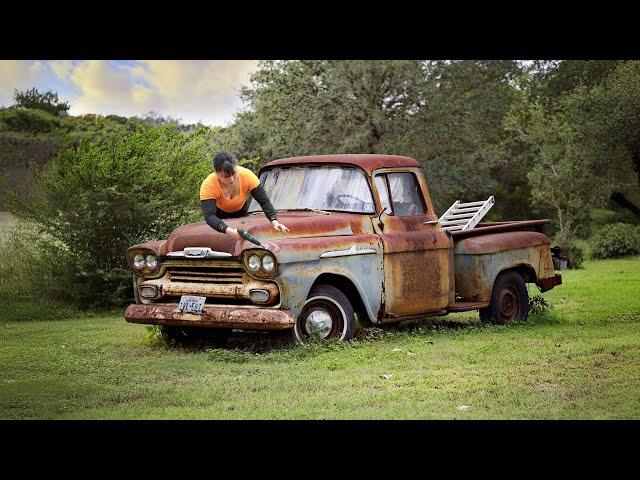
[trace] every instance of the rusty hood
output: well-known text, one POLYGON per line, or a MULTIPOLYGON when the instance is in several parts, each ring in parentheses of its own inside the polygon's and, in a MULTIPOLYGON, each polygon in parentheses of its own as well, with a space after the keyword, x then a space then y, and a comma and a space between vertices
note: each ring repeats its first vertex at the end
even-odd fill
MULTIPOLYGON (((224 222, 231 227, 244 229, 256 237, 264 244, 276 242, 280 239, 349 235, 353 235, 352 224, 348 215, 327 215, 310 212, 293 212, 285 214, 280 214, 277 219, 291 230, 286 235, 274 230, 271 224, 264 215, 252 215, 245 217, 233 219, 225 219, 224 222)), ((208 247, 216 251, 225 252, 237 256, 245 249, 257 247, 253 244, 244 240, 236 240, 229 236, 215 231, 206 222, 201 222, 183 225, 175 229, 161 247, 160 254, 165 255, 170 252, 180 251, 188 247, 208 247)))

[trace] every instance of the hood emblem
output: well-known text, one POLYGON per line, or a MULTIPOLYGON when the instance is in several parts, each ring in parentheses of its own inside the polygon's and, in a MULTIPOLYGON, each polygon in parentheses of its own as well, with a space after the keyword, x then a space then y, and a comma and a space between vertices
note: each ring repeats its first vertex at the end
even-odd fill
POLYGON ((208 247, 188 247, 181 251, 171 252, 167 253, 167 257, 174 258, 188 258, 192 259, 213 258, 224 258, 233 256, 230 253, 224 252, 215 251, 208 247))

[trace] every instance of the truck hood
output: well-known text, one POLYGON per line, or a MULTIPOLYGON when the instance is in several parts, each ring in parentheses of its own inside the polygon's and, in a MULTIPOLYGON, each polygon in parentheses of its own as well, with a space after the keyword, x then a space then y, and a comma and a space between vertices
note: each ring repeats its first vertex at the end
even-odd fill
MULTIPOLYGON (((264 215, 252 215, 245 217, 223 220, 228 226, 235 228, 240 228, 246 230, 259 239, 268 250, 271 244, 276 243, 280 239, 353 235, 350 215, 336 214, 327 215, 310 212, 291 212, 279 214, 278 218, 280 222, 287 226, 290 230, 288 234, 283 234, 274 230, 271 224, 264 215)), ((161 247, 160 255, 165 255, 170 252, 180 251, 188 247, 208 247, 216 251, 229 253, 238 257, 244 249, 258 247, 250 242, 243 240, 236 240, 228 235, 217 232, 204 222, 186 224, 175 229, 161 247)))

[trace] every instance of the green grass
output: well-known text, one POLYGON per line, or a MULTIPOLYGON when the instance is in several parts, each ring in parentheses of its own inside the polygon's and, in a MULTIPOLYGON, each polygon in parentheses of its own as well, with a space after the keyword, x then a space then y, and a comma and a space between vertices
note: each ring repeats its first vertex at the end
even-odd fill
POLYGON ((298 419, 473 419, 640 418, 640 257, 603 261, 586 261, 584 270, 564 272, 564 284, 543 296, 554 306, 552 312, 509 327, 480 325, 475 314, 459 314, 408 326, 392 333, 371 332, 367 337, 352 342, 296 347, 273 335, 240 336, 223 349, 173 349, 153 340, 144 326, 127 324, 120 312, 58 321, 0 322, 0 418, 121 418, 298 419))

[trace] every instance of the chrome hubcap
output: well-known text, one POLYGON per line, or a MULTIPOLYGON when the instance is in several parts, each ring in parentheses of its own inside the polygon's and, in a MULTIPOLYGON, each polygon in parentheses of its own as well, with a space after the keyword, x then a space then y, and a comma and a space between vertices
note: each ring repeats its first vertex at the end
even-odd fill
POLYGON ((326 338, 332 330, 332 320, 330 314, 325 310, 319 309, 311 312, 307 317, 305 321, 305 327, 307 332, 310 336, 322 339, 326 338))

